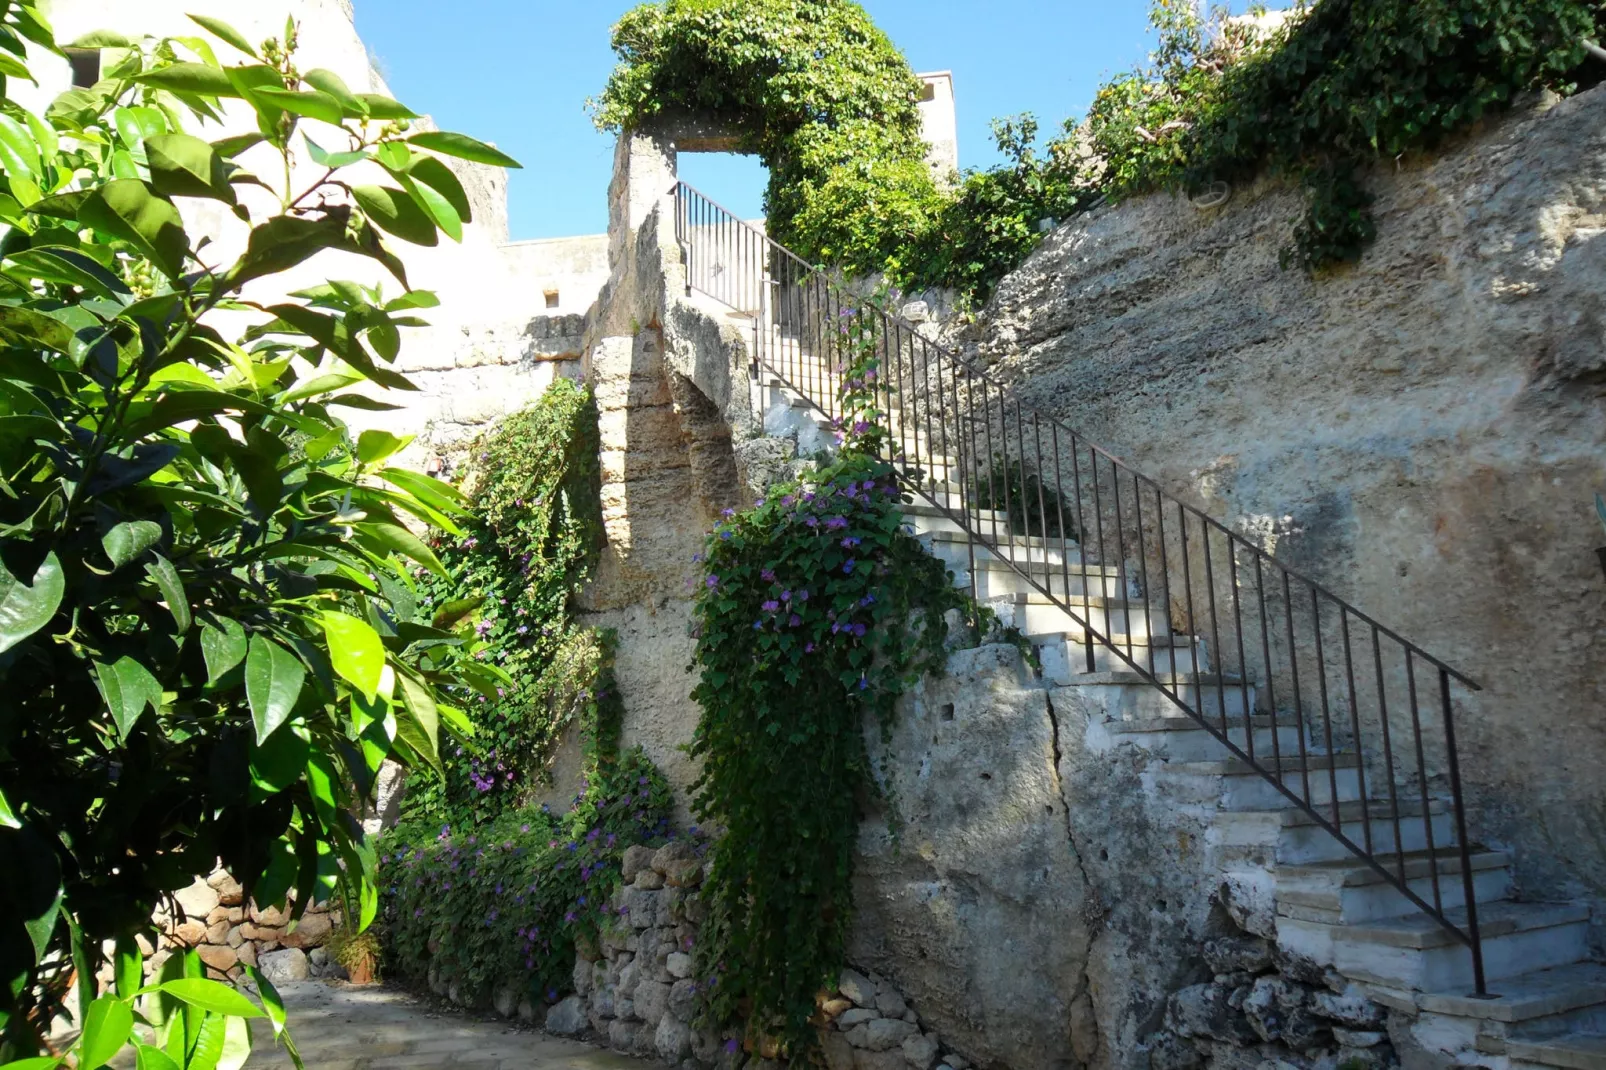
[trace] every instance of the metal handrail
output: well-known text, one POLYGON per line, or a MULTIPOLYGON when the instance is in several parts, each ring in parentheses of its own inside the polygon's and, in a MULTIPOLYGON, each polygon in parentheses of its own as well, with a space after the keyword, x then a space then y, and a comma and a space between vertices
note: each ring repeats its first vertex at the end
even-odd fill
POLYGON ((1478 683, 1161 486, 1055 418, 1034 412, 1008 396, 1008 386, 967 359, 923 337, 915 326, 850 290, 683 182, 674 187, 676 235, 685 256, 688 285, 753 318, 753 376, 766 372, 833 421, 843 417, 837 393, 845 333, 876 339, 881 368, 877 386, 889 416, 902 400, 887 456, 903 481, 967 534, 970 586, 978 595, 978 546, 1078 624, 1089 674, 1095 670, 1095 642, 1112 653, 1409 900, 1470 948, 1476 994, 1487 994, 1452 702, 1452 682, 1478 692, 1478 683), (1463 920, 1446 905, 1440 878, 1441 846, 1435 843, 1435 804, 1447 790, 1460 869, 1463 920), (1436 698, 1442 718, 1443 788, 1432 788, 1417 680, 1419 662, 1437 676, 1436 698), (1172 638, 1164 668, 1156 659, 1154 612, 1170 614, 1185 604, 1191 673, 1172 638), (1284 753, 1278 689, 1292 702, 1298 753, 1284 753), (1257 708, 1269 711, 1270 763, 1257 754, 1257 708), (1339 769, 1353 755, 1353 817, 1346 818, 1339 769), (1411 886, 1425 878, 1408 873, 1407 857, 1424 855, 1431 902, 1411 886), (1134 601, 1141 598, 1148 634, 1140 652, 1132 629, 1134 601), (1207 628, 1215 669, 1202 668, 1199 647, 1207 628), (1407 708, 1410 752, 1397 737, 1407 708), (1418 817, 1423 848, 1406 848, 1418 817), (1306 744, 1320 710, 1320 746, 1306 744), (1253 591, 1254 609, 1246 628, 1243 602, 1253 591), (1336 613, 1338 640, 1322 625, 1336 613), (1239 713, 1229 713, 1229 695, 1241 701, 1239 713), (1125 633, 1113 630, 1119 604, 1125 633))

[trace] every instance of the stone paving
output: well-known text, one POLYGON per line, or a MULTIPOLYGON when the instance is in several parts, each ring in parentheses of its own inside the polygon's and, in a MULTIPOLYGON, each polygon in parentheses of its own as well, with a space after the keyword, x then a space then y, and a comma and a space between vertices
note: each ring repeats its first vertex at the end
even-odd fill
MULTIPOLYGON (((578 1042, 518 1029, 503 1020, 479 1020, 455 1011, 445 1011, 409 993, 381 986, 330 985, 318 981, 279 985, 287 1009, 290 1030, 307 1070, 522 1070, 646 1070, 651 1064, 578 1042)), ((291 1070, 292 1064, 282 1048, 273 1045, 270 1031, 253 1022, 254 1048, 244 1070, 291 1070)))

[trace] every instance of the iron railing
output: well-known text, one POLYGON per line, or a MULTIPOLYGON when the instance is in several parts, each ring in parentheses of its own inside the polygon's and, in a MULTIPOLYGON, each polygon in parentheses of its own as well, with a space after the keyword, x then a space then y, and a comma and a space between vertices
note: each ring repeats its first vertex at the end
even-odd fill
POLYGON ((1480 690, 1477 683, 1278 559, 1260 545, 1179 499, 1063 423, 1024 406, 1004 383, 804 261, 683 182, 674 189, 676 233, 686 260, 688 285, 752 319, 754 378, 766 372, 834 421, 842 416, 835 377, 848 345, 876 339, 883 410, 890 412, 890 456, 902 480, 967 535, 965 552, 972 590, 984 597, 992 573, 1006 569, 1079 625, 1076 652, 1093 674, 1099 646, 1205 729, 1242 764, 1225 770, 1258 775, 1469 948, 1476 993, 1486 994, 1472 859, 1455 736, 1455 689, 1480 690))

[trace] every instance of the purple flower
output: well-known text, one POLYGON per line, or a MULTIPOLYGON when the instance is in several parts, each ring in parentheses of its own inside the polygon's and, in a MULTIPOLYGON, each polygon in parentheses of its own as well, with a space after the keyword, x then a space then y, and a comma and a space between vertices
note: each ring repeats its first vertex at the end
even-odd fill
POLYGON ((727 518, 732 518, 735 514, 735 510, 732 508, 727 508, 721 511, 721 516, 727 518))
POLYGON ((772 583, 776 582, 776 577, 774 571, 768 568, 761 570, 761 577, 764 581, 772 583))
POLYGON ((737 1051, 738 1047, 738 1042, 734 1037, 725 1041, 724 1049, 726 1053, 733 1053, 737 1051))
POLYGON ((780 603, 773 599, 764 601, 761 607, 764 612, 770 613, 774 613, 778 611, 780 607, 780 603))
POLYGON ((814 528, 818 526, 819 522, 815 516, 809 515, 804 520, 805 525, 814 528))
POLYGON ((867 629, 866 625, 860 623, 852 626, 852 631, 855 636, 861 638, 865 636, 867 629))
POLYGON ((843 570, 845 574, 851 574, 853 571, 856 563, 854 559, 850 558, 843 563, 843 570))
POLYGON ((849 526, 848 521, 843 517, 831 517, 826 522, 826 528, 829 530, 842 530, 849 526))
POLYGON ((863 540, 858 537, 846 537, 841 540, 840 545, 846 549, 850 549, 859 546, 863 540))
POLYGON ((707 588, 712 589, 717 587, 720 581, 719 577, 716 575, 709 575, 705 580, 705 584, 707 588))
POLYGON ((797 592, 795 596, 798 601, 805 602, 809 599, 809 593, 806 589, 797 592))
POLYGON ((789 626, 794 628, 798 627, 803 623, 801 617, 795 614, 793 614, 789 619, 789 626))
POLYGON ((858 683, 858 690, 863 691, 869 687, 867 678, 862 675, 858 683))

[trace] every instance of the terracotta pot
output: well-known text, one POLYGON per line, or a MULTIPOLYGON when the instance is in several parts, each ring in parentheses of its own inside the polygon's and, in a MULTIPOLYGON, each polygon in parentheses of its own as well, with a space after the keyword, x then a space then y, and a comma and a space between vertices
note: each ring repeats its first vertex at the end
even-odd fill
POLYGON ((356 985, 365 985, 373 983, 374 979, 373 961, 370 957, 364 956, 347 968, 349 983, 356 985))

